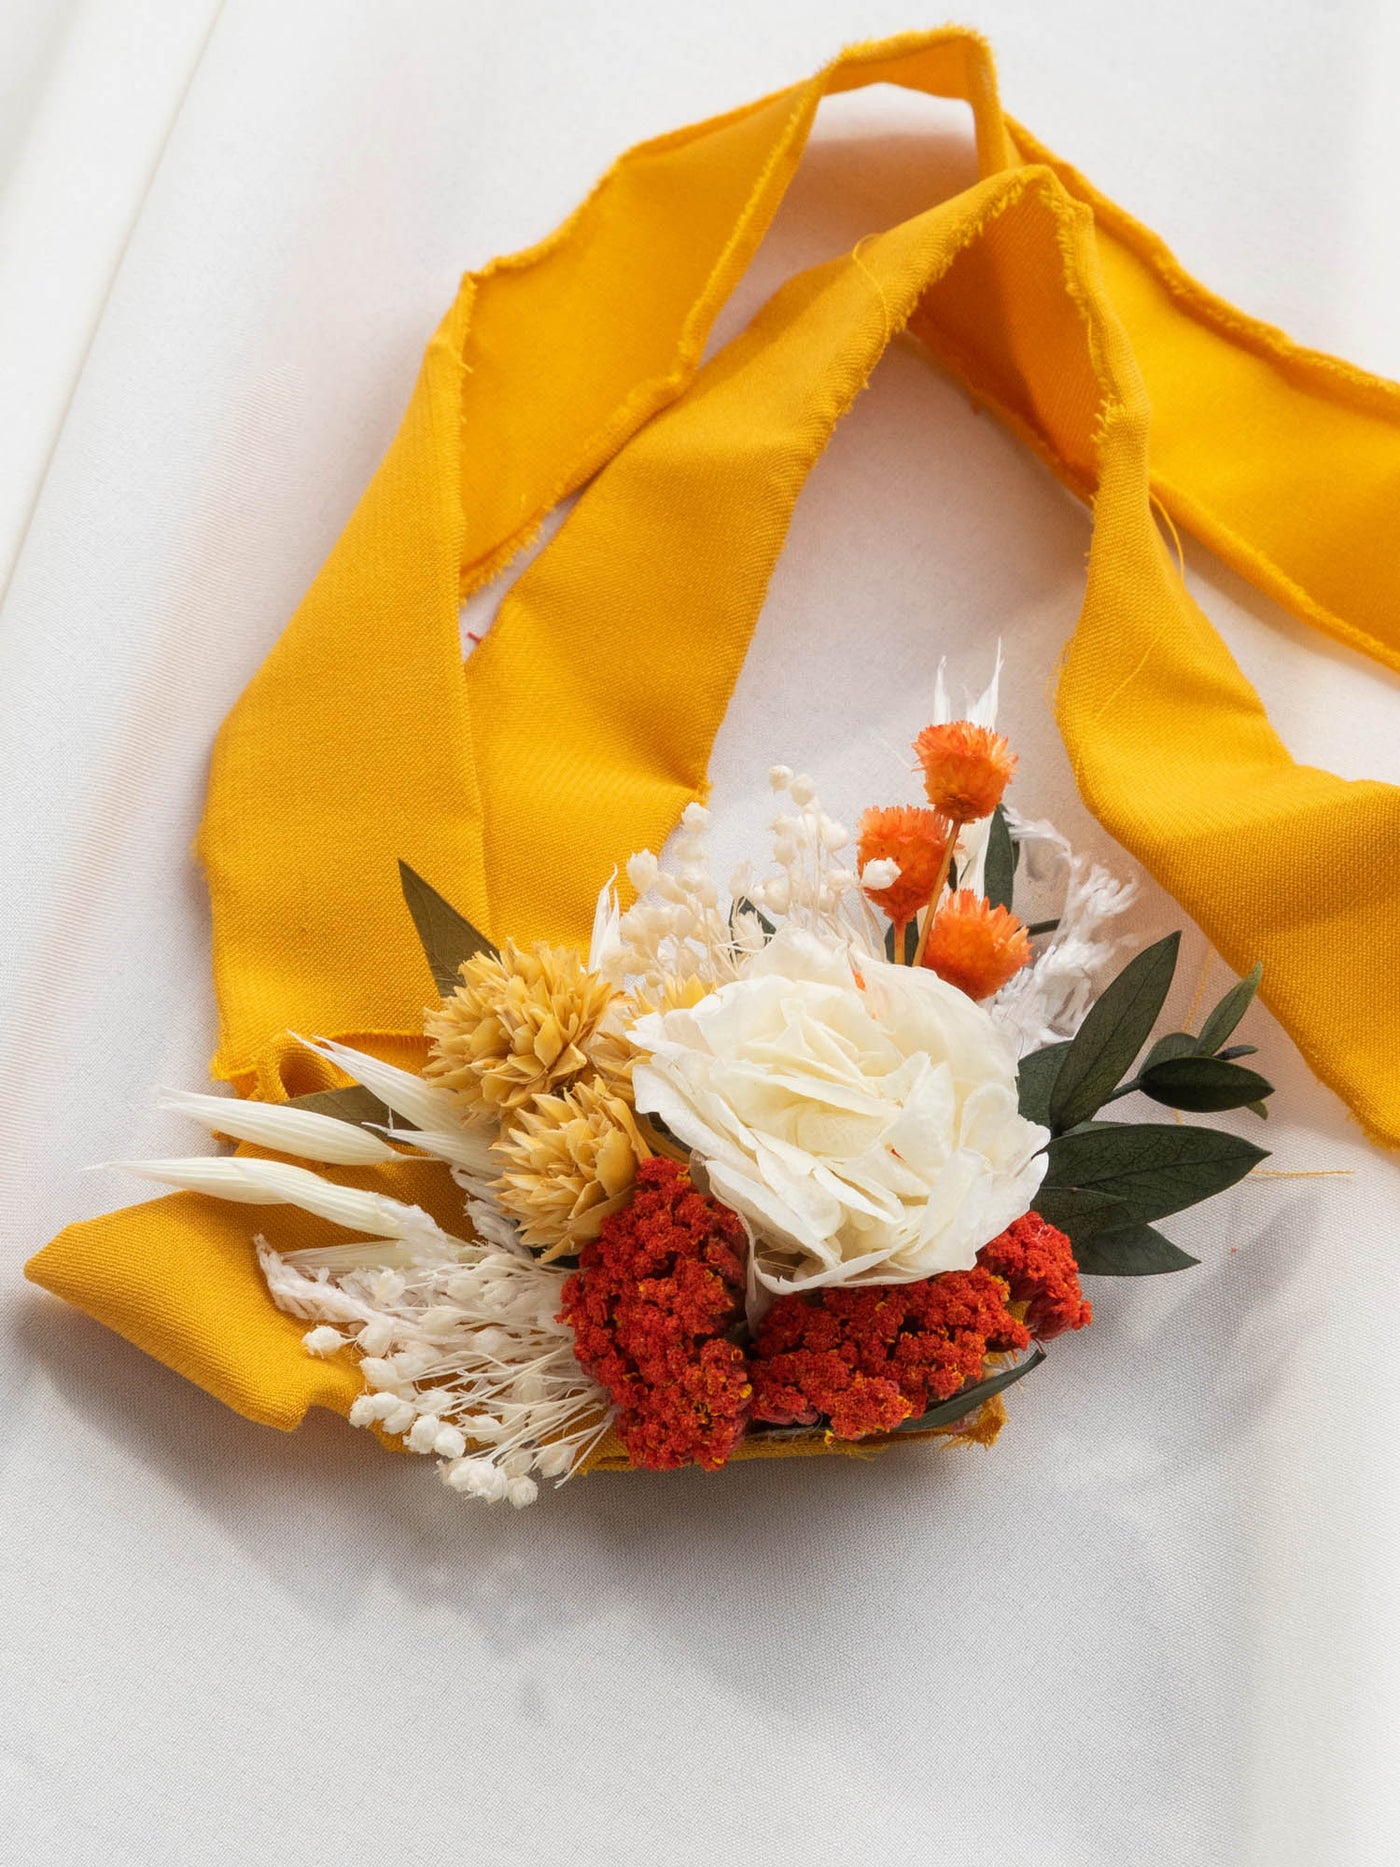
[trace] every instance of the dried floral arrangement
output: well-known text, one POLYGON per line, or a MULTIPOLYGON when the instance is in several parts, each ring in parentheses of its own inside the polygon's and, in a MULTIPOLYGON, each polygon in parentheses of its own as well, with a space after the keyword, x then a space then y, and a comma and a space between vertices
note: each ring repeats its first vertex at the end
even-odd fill
POLYGON ((601 1466, 719 1468, 732 1458, 890 1446, 919 1436, 990 1444, 1005 1419, 1001 1393, 1041 1364, 1045 1343, 1092 1320, 1081 1278, 1171 1273, 1195 1263, 1156 1223, 1236 1183, 1266 1155, 1253 1143, 1198 1123, 1103 1120, 1109 1105, 1137 1090, 1172 1112, 1264 1111, 1271 1086, 1229 1041, 1258 984, 1258 972, 1232 986, 1198 1031, 1152 1036, 1173 978, 1179 935, 1146 948, 1095 996, 1131 888, 1074 856, 1052 826, 1024 819, 1003 799, 1017 760, 995 726, 997 679, 963 719, 952 720, 940 671, 932 723, 914 741, 926 801, 866 810, 854 840, 825 813, 810 779, 775 766, 772 866, 761 876, 746 864, 722 899, 707 856, 708 811, 687 808, 666 869, 648 852, 626 865, 635 900, 623 911, 611 878, 600 895, 590 952, 492 944, 406 866, 403 889, 441 997, 424 1016, 431 1057, 422 1077, 337 1043, 303 1039, 347 1077, 347 1086, 280 1105, 174 1093, 164 1103, 244 1146, 237 1155, 127 1164, 151 1179, 233 1201, 299 1206, 358 1236, 350 1242, 280 1254, 257 1241, 267 1286, 278 1306, 306 1322, 309 1354, 354 1356, 364 1386, 350 1419, 437 1461, 449 1487, 485 1499, 533 1502, 538 1482, 601 1466), (424 1211, 295 1165, 373 1166, 405 1151, 440 1160, 464 1194, 461 1235, 448 1234, 424 1211), (1024 923, 1013 900, 1023 870, 1056 879, 1063 902, 1054 920, 1024 923))

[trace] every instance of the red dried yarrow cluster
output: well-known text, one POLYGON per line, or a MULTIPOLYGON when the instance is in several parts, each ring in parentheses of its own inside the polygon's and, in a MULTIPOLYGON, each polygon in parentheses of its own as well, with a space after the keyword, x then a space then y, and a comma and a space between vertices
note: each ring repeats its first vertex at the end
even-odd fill
POLYGON ((901 1285, 826 1288, 779 1298, 761 1324, 750 1362, 754 1418, 777 1424, 813 1424, 825 1416, 835 1437, 851 1439, 892 1429, 980 1378, 986 1354, 1026 1348, 1030 1333, 1007 1309, 1007 1284, 980 1267, 901 1285))
POLYGON ((1092 1306, 1084 1299, 1070 1240, 1034 1211, 1019 1219, 978 1253, 978 1264, 1007 1281, 1013 1301, 1027 1303, 1026 1321, 1033 1335, 1043 1341, 1091 1323, 1092 1306))
POLYGON ((745 1234, 736 1214, 694 1189, 681 1166, 658 1156, 639 1165, 634 1197, 625 1209, 604 1221, 599 1239, 582 1247, 579 1270, 565 1282, 561 1318, 573 1329, 579 1362, 608 1392, 618 1410, 617 1431, 634 1465, 666 1470, 694 1462, 711 1470, 723 1464, 743 1434, 751 1391, 744 1354, 726 1335, 742 1318, 745 1234))

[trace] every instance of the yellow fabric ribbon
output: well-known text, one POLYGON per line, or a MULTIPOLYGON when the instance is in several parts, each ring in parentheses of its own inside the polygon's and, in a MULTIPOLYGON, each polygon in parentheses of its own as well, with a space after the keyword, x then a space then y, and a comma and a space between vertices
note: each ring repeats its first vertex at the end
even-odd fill
MULTIPOLYGON (((1154 500, 1266 593, 1336 638, 1400 668, 1400 536, 1391 520, 1400 486, 1400 390, 1249 321, 1186 277, 1160 243, 1001 112, 989 49, 974 33, 952 28, 855 48, 799 86, 629 151, 550 240, 468 277, 433 341, 400 432, 321 576, 220 733, 200 846, 211 889, 222 1038, 214 1069, 242 1093, 278 1100, 328 1082, 324 1064, 284 1041, 287 1029, 343 1036, 400 1059, 421 1057, 420 1014, 432 987, 397 888, 401 856, 493 935, 584 941, 598 887, 633 848, 660 845, 687 801, 704 793, 708 757, 806 473, 895 332, 906 328, 1095 508, 1086 600, 1059 679, 1058 715, 1085 801, 1240 970, 1264 960, 1265 996, 1312 1064, 1379 1141, 1400 1141, 1400 790, 1298 766, 1169 559, 1150 512, 1154 500), (785 284, 742 335, 699 370, 705 336, 782 200, 822 96, 881 81, 972 104, 981 174, 975 186, 785 284), (459 598, 503 568, 560 498, 592 482, 556 537, 517 582, 464 674, 458 644, 459 598)), ((350 1365, 312 1362, 262 1287, 243 1210, 184 1194, 69 1228, 30 1263, 29 1274, 251 1417, 290 1427, 312 1403, 346 1411, 358 1385, 350 1365)), ((436 1169, 409 1163, 361 1178, 449 1214, 452 1192, 436 1169)), ((318 1220, 270 1208, 264 1231, 287 1249, 324 1235, 318 1220)))

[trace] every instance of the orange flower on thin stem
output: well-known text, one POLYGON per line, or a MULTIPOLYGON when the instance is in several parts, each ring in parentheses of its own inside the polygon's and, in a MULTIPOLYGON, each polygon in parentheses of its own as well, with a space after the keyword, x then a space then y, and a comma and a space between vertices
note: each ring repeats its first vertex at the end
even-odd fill
POLYGON ((1031 957, 1029 937, 1021 921, 1005 907, 995 906, 965 889, 959 891, 930 918, 919 962, 975 1000, 985 999, 1000 989, 1031 957))
POLYGON ((858 862, 862 872, 872 862, 884 860, 896 864, 900 873, 884 887, 866 887, 867 897, 888 916, 894 926, 896 954, 902 953, 905 927, 932 899, 945 880, 955 827, 948 818, 930 809, 911 806, 866 809, 859 823, 858 862))
POLYGON ((949 724, 925 726, 913 744, 922 769, 929 803, 959 825, 987 817, 999 803, 1018 762, 1005 737, 967 720, 949 724))

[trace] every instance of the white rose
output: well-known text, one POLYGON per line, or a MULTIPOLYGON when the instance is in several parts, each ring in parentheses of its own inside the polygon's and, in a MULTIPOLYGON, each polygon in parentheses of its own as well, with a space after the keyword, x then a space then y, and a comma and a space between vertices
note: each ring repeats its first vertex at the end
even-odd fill
POLYGON ((650 1054, 633 1069, 636 1107, 657 1116, 702 1163, 715 1196, 743 1215, 755 1232, 756 1275, 772 1292, 848 1282, 895 1283, 973 1266, 977 1250, 1030 1209, 1045 1168, 1047 1132, 1018 1114, 1015 1049, 984 1009, 928 971, 861 958, 859 982, 846 955, 810 934, 788 927, 745 963, 743 976, 715 990, 692 1009, 650 1014, 631 1027, 634 1041, 650 1054))

